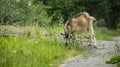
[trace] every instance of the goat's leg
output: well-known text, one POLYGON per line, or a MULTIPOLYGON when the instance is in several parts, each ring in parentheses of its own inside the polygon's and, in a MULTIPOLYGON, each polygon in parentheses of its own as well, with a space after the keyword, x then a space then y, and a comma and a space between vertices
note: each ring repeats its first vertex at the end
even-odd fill
POLYGON ((65 46, 68 46, 68 39, 66 37, 65 42, 65 46))
POLYGON ((95 35, 96 34, 92 33, 92 37, 94 45, 96 46, 96 40, 95 35))
POLYGON ((89 44, 87 45, 91 46, 92 42, 92 37, 90 32, 89 35, 89 44))
POLYGON ((69 46, 68 45, 69 34, 65 34, 65 46, 69 46))
POLYGON ((75 32, 73 33, 72 34, 72 38, 73 46, 75 47, 76 40, 75 36, 75 32))
POLYGON ((94 33, 90 33, 89 35, 90 39, 90 43, 93 43, 96 47, 96 39, 94 33))
POLYGON ((89 36, 90 40, 89 41, 91 46, 92 42, 95 47, 96 45, 96 40, 93 28, 92 26, 89 31, 89 36))

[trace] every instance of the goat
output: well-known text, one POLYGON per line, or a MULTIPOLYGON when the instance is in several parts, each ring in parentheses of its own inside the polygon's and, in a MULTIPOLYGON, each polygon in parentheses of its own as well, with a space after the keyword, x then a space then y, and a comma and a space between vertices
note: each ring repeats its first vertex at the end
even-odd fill
POLYGON ((64 35, 65 39, 65 45, 68 45, 68 41, 71 36, 73 40, 73 42, 75 42, 76 34, 85 32, 89 34, 89 38, 91 38, 89 40, 90 44, 89 44, 90 46, 93 42, 96 47, 96 40, 93 27, 93 23, 96 22, 96 19, 93 17, 89 15, 90 14, 86 12, 82 12, 80 13, 79 13, 71 18, 67 20, 67 21, 64 28, 64 34, 61 35, 64 35))

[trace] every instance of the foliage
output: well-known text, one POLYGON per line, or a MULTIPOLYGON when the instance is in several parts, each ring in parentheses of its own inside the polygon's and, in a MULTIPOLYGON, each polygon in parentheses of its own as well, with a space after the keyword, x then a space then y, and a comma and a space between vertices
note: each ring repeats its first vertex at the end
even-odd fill
POLYGON ((100 28, 95 28, 96 39, 99 40, 106 40, 111 41, 115 38, 113 37, 116 37, 120 35, 119 32, 120 34, 120 29, 114 30, 108 30, 107 28, 103 27, 98 27, 100 28))
POLYGON ((118 67, 120 66, 120 56, 113 56, 110 61, 106 61, 107 64, 114 64, 118 67))
MULTIPOLYGON (((98 21, 102 19, 105 20, 106 25, 110 30, 110 28, 112 29, 116 29, 118 23, 119 23, 118 19, 119 21, 120 12, 119 14, 120 9, 119 11, 120 1, 118 0, 114 1, 114 2, 110 0, 103 0, 105 1, 101 0, 83 0, 85 1, 81 0, 68 0, 70 1, 66 0, 65 1, 63 0, 46 0, 48 1, 40 0, 34 0, 37 2, 43 2, 44 5, 48 5, 52 7, 51 8, 47 10, 47 12, 49 15, 53 15, 53 16, 52 20, 55 21, 59 22, 57 21, 61 19, 61 18, 65 20, 63 21, 65 21, 69 18, 80 12, 85 11, 89 12, 90 14, 91 15, 97 18, 98 21)), ((103 22, 99 22, 100 24, 103 22)))
MULTIPOLYGON (((35 66, 36 67, 56 67, 64 60, 69 57, 74 56, 81 52, 81 51, 85 50, 85 48, 81 46, 74 48, 71 43, 68 47, 69 48, 65 48, 64 41, 63 41, 64 39, 63 38, 59 33, 63 32, 63 26, 54 25, 53 27, 40 27, 36 24, 37 25, 29 26, 11 26, 7 25, 2 27, 1 30, 1 34, 2 32, 0 39, 0 60, 3 60, 1 61, 0 62, 0 67, 17 67, 15 66, 22 67, 31 67, 35 66), (7 33, 7 36, 3 36, 6 35, 7 33)), ((110 33, 114 31, 108 31, 106 28, 100 29, 97 28, 95 32, 96 32, 96 38, 100 40, 109 40, 110 36, 111 37, 115 35, 119 35, 119 33, 110 33), (108 36, 109 38, 107 38, 108 36)), ((119 30, 118 32, 120 32, 119 30)))
POLYGON ((85 48, 81 46, 74 48, 76 47, 69 46, 69 48, 65 48, 64 42, 58 34, 58 33, 62 31, 62 28, 61 28, 57 26, 50 28, 52 27, 49 27, 43 28, 38 26, 34 26, 24 27, 26 26, 20 27, 6 26, 6 27, 8 34, 10 29, 12 31, 10 35, 7 37, 5 36, 1 36, 0 39, 0 67, 58 67, 59 64, 64 60, 71 57, 76 55, 85 49, 85 48), (16 35, 20 35, 18 37, 16 36, 12 36, 11 34, 18 33, 16 32, 20 32, 16 35))
POLYGON ((117 28, 117 24, 119 23, 119 18, 120 14, 119 11, 120 1, 118 0, 114 1, 108 0, 83 0, 85 1, 81 0, 46 0, 48 1, 42 0, 0 0, 0 5, 1 3, 0 10, 0 23, 3 24, 12 24, 14 23, 22 25, 29 25, 33 23, 37 23, 44 26, 49 25, 53 25, 57 23, 61 23, 66 22, 67 19, 71 17, 80 12, 85 11, 89 12, 90 14, 91 15, 97 18, 99 24, 106 24, 105 27, 106 25, 109 29, 112 28, 114 29, 117 28), (102 21, 101 23, 101 20, 104 20, 104 22, 102 21))
MULTIPOLYGON (((71 17, 80 12, 85 11, 89 12, 89 13, 97 19, 100 26, 106 26, 109 28, 115 28, 120 26, 120 9, 120 0, 114 0, 116 1, 108 0, 60 0, 12 0, 0 0, 0 24, 13 24, 13 25, 18 27, 20 28, 18 29, 14 29, 14 27, 10 29, 9 26, 5 26, 8 27, 8 28, 3 31, 2 30, 0 25, 0 67, 34 67, 32 66, 39 67, 56 67, 61 61, 67 57, 73 56, 77 54, 85 48, 81 47, 77 47, 77 49, 70 46, 69 48, 65 49, 63 41, 63 39, 59 38, 57 34, 63 32, 61 27, 63 27, 64 26, 59 27, 58 24, 64 22, 65 23, 67 19, 71 17), (35 27, 26 27, 29 26, 33 26, 31 25, 35 25, 35 27), (23 25, 23 27, 19 27, 20 26, 18 25, 23 25), (39 25, 42 26, 44 27, 39 27, 39 25), (57 26, 54 25, 56 25, 57 23, 57 26)), ((112 40, 113 35, 114 36, 118 36, 120 32, 120 30, 119 29, 115 31, 108 31, 108 30, 104 28, 102 29, 96 29, 95 34, 96 32, 96 38, 100 40, 112 40)))
POLYGON ((13 24, 25 25, 29 25, 33 23, 37 23, 41 25, 49 24, 51 21, 51 19, 47 14, 45 10, 45 8, 48 8, 43 5, 42 4, 42 3, 37 4, 33 4, 31 0, 1 0, 0 3, 1 4, 0 9, 1 9, 0 14, 0 22, 3 24, 11 24, 15 23, 13 24))

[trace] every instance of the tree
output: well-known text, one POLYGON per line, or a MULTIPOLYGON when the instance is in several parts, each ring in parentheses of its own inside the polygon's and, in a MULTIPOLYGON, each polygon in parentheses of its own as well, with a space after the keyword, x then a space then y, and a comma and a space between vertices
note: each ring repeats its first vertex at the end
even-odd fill
MULTIPOLYGON (((68 0, 70 1, 66 0, 54 0, 54 3, 53 0, 43 1, 45 0, 39 0, 43 2, 43 4, 51 6, 51 8, 47 11, 49 15, 53 15, 53 18, 52 18, 54 21, 54 23, 57 19, 58 21, 60 17, 64 17, 63 18, 65 21, 69 18, 80 12, 85 11, 89 12, 90 14, 91 15, 96 17, 98 21, 99 20, 101 19, 106 20, 103 22, 106 22, 106 27, 107 25, 108 29, 117 29, 117 27, 118 21, 117 21, 120 15, 120 6, 119 8, 120 4, 120 0, 114 0, 116 1, 110 0, 83 0, 85 1, 81 0, 68 0)), ((100 21, 99 23, 101 23, 100 21)))
POLYGON ((119 0, 113 1, 114 0, 110 0, 106 3, 108 4, 107 9, 108 7, 108 17, 107 21, 108 19, 107 25, 108 29, 117 29, 118 19, 120 16, 120 1, 119 0))
POLYGON ((118 21, 120 17, 120 0, 114 0, 116 1, 110 0, 78 0, 46 0, 48 1, 44 0, 0 0, 0 5, 1 3, 0 10, 0 23, 7 23, 12 24, 12 23, 29 24, 35 22, 39 23, 40 25, 44 25, 48 24, 52 25, 61 22, 66 22, 68 18, 70 18, 76 14, 80 12, 86 11, 96 18, 99 22, 101 24, 105 23, 109 30, 110 29, 117 29, 117 24, 119 23, 118 21), (45 19, 47 18, 48 20, 45 19), (101 21, 102 19, 102 23, 101 21))
POLYGON ((34 0, 0 0, 0 5, 1 3, 0 10, 0 24, 13 24, 26 25, 30 25, 34 23, 38 23, 40 25, 46 25, 50 23, 51 21, 51 17, 49 17, 45 9, 48 7, 46 6, 45 6, 41 3, 33 3, 34 0))

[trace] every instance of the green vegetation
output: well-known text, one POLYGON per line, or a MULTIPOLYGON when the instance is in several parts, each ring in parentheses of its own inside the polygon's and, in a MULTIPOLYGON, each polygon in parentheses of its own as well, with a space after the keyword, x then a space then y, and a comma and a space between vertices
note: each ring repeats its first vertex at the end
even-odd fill
MULTIPOLYGON (((104 40, 109 41, 113 41, 115 37, 120 36, 120 29, 114 30, 108 30, 107 28, 103 27, 95 27, 95 36, 97 40, 104 40)), ((87 33, 82 33, 84 34, 80 34, 76 37, 84 38, 88 38, 89 37, 87 33)))
POLYGON ((85 11, 89 13, 90 13, 90 15, 95 17, 97 19, 98 23, 98 25, 104 27, 102 26, 107 26, 109 30, 110 29, 117 29, 119 27, 120 17, 119 8, 120 10, 120 0, 88 0, 56 0, 24 0, 0 0, 0 5, 1 3, 0 10, 0 24, 13 24, 26 25, 30 25, 34 23, 36 24, 37 23, 42 26, 52 25, 60 23, 64 23, 66 22, 68 18, 72 17, 78 13, 81 12, 85 11))
POLYGON ((69 57, 75 56, 84 50, 85 50, 85 48, 81 46, 77 47, 76 48, 72 46, 72 45, 67 48, 65 47, 63 38, 62 37, 62 36, 60 37, 58 33, 62 31, 62 28, 58 27, 53 28, 55 27, 49 28, 50 27, 45 28, 39 27, 23 27, 24 32, 23 30, 21 33, 21 29, 20 27, 17 29, 17 27, 14 27, 14 30, 13 27, 14 26, 7 26, 8 32, 10 29, 12 33, 7 37, 2 34, 7 34, 5 33, 1 34, 0 41, 0 67, 58 67, 59 64, 66 59, 71 58, 69 57), (16 35, 14 38, 13 33, 14 35, 16 28, 20 35, 17 37, 16 35), (18 30, 19 28, 20 28, 20 30, 18 30), (62 39, 60 39, 61 37, 62 39))
MULTIPOLYGON (((76 55, 85 49, 84 47, 80 46, 75 48, 71 45, 69 45, 67 49, 64 44, 63 36, 62 36, 58 34, 63 32, 63 25, 67 20, 69 18, 75 15, 80 12, 85 11, 86 11, 96 18, 98 22, 98 26, 101 27, 106 27, 104 28, 97 28, 95 29, 96 37, 98 40, 112 40, 114 36, 119 36, 120 30, 120 14, 119 12, 120 0, 114 0, 116 1, 110 0, 83 0, 46 0, 0 0, 0 67, 56 67, 65 59, 76 55), (116 29, 114 30, 109 30, 107 29, 116 29)), ((86 36, 88 35, 84 34, 80 36, 83 37, 88 37, 86 36)))
POLYGON ((120 56, 113 56, 110 61, 106 61, 107 64, 115 64, 117 66, 115 67, 120 67, 120 56))
POLYGON ((104 40, 111 41, 115 38, 114 37, 120 36, 119 32, 120 34, 120 29, 114 30, 108 30, 107 28, 101 27, 103 28, 97 28, 95 29, 96 39, 99 40, 104 40))
MULTIPOLYGON (((39 27, 38 25, 28 26, 11 26, 7 25, 5 26, 1 26, 0 43, 0 66, 3 67, 17 67, 15 66, 22 67, 54 67, 58 67, 59 64, 66 59, 71 57, 75 56, 85 50, 85 47, 81 46, 75 48, 72 44, 68 46, 68 48, 65 47, 63 36, 59 34, 63 32, 63 26, 61 25, 50 27, 39 27)), ((101 29, 102 28, 99 28, 95 29, 96 34, 96 38, 100 40, 112 40, 112 36, 113 37, 119 35, 119 29, 118 32, 113 33, 111 33, 115 31, 109 31, 105 28, 101 29), (111 39, 109 39, 110 37, 111 39)), ((88 36, 83 34, 82 36, 88 36)))
POLYGON ((111 59, 106 61, 107 64, 113 64, 117 67, 120 67, 120 44, 119 39, 117 40, 116 38, 115 45, 115 55, 111 57, 111 59))

